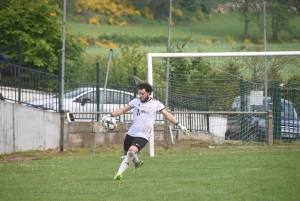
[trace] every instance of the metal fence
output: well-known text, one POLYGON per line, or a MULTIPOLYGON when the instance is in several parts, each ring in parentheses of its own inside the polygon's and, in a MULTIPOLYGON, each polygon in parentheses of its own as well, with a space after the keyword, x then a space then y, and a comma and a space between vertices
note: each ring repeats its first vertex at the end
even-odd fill
MULTIPOLYGON (((8 101, 36 108, 53 112, 60 112, 60 105, 66 110, 71 112, 75 121, 94 121, 98 120, 101 113, 105 114, 113 111, 123 106, 138 95, 136 86, 125 86, 113 84, 108 85, 104 92, 104 84, 87 83, 81 84, 69 83, 65 83, 65 87, 64 102, 60 104, 59 100, 60 85, 58 76, 10 64, 0 64, 1 78, 0 92, 7 102, 8 101)), ((257 141, 261 142, 265 142, 266 124, 266 112, 258 106, 250 105, 249 98, 246 92, 244 102, 236 98, 230 107, 232 111, 214 111, 211 108, 212 101, 207 97, 174 93, 169 93, 169 98, 167 107, 180 122, 187 127, 190 132, 197 131, 201 131, 224 137, 229 140, 257 141)), ((278 87, 278 83, 272 85, 270 101, 268 102, 273 112, 273 120, 274 139, 289 141, 300 140, 300 129, 299 120, 297 112, 298 106, 297 101, 297 96, 299 89, 299 85, 290 85, 284 88, 278 87)), ((164 103, 166 90, 165 86, 154 86, 154 98, 164 103)), ((132 123, 132 114, 129 113, 118 117, 117 121, 132 123)), ((164 122, 163 115, 157 114, 157 122, 164 122)))
POLYGON ((34 100, 41 99, 46 99, 51 97, 59 92, 59 80, 57 75, 49 74, 51 73, 46 73, 23 67, 12 64, 0 64, 0 92, 6 101, 13 102, 21 104, 27 104, 34 100))

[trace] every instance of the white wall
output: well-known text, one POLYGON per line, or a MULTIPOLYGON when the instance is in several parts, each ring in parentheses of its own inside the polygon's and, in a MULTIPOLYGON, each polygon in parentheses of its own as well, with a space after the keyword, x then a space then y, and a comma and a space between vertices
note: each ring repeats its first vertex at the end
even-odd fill
POLYGON ((53 149, 59 147, 60 139, 60 114, 43 111, 38 109, 30 108, 29 107, 4 101, 0 101, 0 110, 1 114, 0 119, 0 154, 6 154, 16 152, 32 150, 44 150, 53 149))
POLYGON ((209 125, 210 127, 209 132, 218 137, 225 137, 225 135, 227 124, 227 117, 223 116, 214 116, 210 115, 209 118, 209 125))

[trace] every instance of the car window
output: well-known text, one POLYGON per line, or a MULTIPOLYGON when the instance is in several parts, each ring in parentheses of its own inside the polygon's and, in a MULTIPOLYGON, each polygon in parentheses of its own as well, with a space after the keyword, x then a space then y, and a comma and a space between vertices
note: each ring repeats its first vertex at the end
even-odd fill
MULTIPOLYGON (((134 97, 132 95, 124 93, 125 92, 119 91, 113 91, 107 90, 104 95, 104 93, 103 90, 100 90, 100 105, 103 101, 103 104, 121 104, 130 102, 134 97), (103 97, 104 96, 106 97, 103 97)), ((91 103, 96 104, 97 102, 97 100, 96 91, 91 91, 93 92, 90 92, 77 98, 74 102, 78 102, 82 103, 84 99, 85 100, 84 102, 89 99, 90 101, 87 103, 91 103)))
POLYGON ((78 89, 65 93, 64 98, 73 98, 81 94, 82 93, 83 93, 89 90, 88 88, 78 88, 78 89))
POLYGON ((130 102, 133 98, 133 96, 131 96, 128 94, 121 92, 114 91, 112 94, 113 96, 113 103, 116 104, 121 104, 130 102))
MULTIPOLYGON (((251 105, 251 111, 256 112, 265 112, 266 110, 265 111, 265 106, 263 105, 251 105)), ((272 103, 268 103, 268 109, 271 110, 272 110, 272 103)))
POLYGON ((105 94, 102 90, 100 93, 100 104, 103 99, 103 104, 114 104, 113 99, 113 92, 109 91, 106 91, 105 94))
POLYGON ((91 103, 96 102, 96 95, 94 91, 93 91, 91 92, 90 92, 77 98, 74 102, 80 102, 78 103, 87 102, 88 99, 90 104, 91 103))

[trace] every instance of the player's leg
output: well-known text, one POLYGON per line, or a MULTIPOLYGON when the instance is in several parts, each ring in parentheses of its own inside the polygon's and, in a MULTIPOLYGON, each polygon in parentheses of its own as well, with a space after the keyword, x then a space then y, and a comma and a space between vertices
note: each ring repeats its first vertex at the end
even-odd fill
POLYGON ((136 152, 135 153, 133 159, 134 165, 135 163, 135 168, 133 172, 133 173, 137 173, 137 172, 142 165, 143 165, 143 161, 138 159, 137 153, 147 144, 148 140, 147 140, 144 138, 138 137, 133 140, 132 145, 130 148, 130 149, 134 147, 135 147, 139 150, 136 152))
POLYGON ((124 142, 124 154, 126 153, 126 156, 122 162, 116 175, 114 179, 118 179, 118 180, 122 178, 122 175, 130 165, 133 160, 134 160, 135 165, 135 169, 134 172, 135 174, 142 165, 143 165, 143 161, 139 160, 137 156, 137 153, 147 144, 148 140, 139 137, 137 138, 127 135, 126 136, 124 142), (128 150, 127 153, 126 152, 126 150, 128 150))
POLYGON ((115 179, 119 180, 122 179, 122 175, 124 171, 128 168, 132 161, 135 154, 135 151, 139 149, 136 148, 130 149, 132 143, 134 139, 132 136, 126 135, 125 139, 124 140, 124 154, 126 154, 126 155, 121 164, 117 173, 114 178, 115 179))

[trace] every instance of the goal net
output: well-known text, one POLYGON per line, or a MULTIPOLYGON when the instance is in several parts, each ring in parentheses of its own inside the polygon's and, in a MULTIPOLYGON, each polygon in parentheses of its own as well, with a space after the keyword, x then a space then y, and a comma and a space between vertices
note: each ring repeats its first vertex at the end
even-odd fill
MULTIPOLYGON (((148 76, 147 81, 154 86, 165 86, 165 90, 157 92, 154 90, 154 97, 166 104, 166 108, 172 112, 181 123, 186 126, 191 133, 207 133, 224 140, 232 140, 244 142, 266 143, 266 110, 272 110, 273 120, 273 137, 277 140, 295 140, 299 139, 299 125, 297 116, 300 109, 300 56, 300 51, 284 51, 282 52, 234 52, 212 53, 149 53, 147 56, 148 76), (170 58, 168 63, 166 58, 170 58)), ((154 134, 152 134, 149 144, 150 148, 150 156, 154 156, 154 134)))

